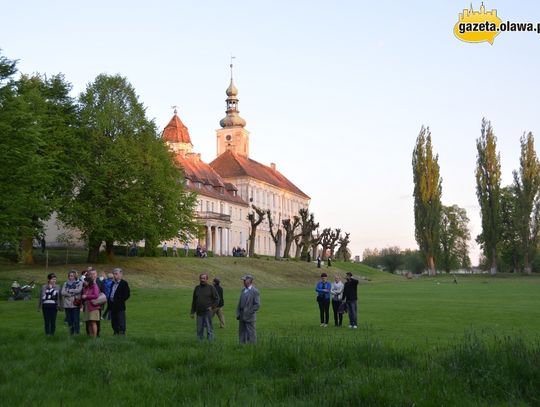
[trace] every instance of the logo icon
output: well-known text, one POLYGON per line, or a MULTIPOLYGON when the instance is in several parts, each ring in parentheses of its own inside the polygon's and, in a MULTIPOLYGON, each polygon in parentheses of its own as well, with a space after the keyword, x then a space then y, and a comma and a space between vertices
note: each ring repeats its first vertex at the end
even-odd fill
POLYGON ((502 21, 497 15, 497 10, 486 11, 482 2, 479 11, 473 10, 472 3, 470 9, 464 9, 462 13, 459 13, 459 19, 454 28, 454 33, 457 38, 465 42, 475 43, 488 42, 492 45, 495 37, 500 33, 500 28, 502 21))

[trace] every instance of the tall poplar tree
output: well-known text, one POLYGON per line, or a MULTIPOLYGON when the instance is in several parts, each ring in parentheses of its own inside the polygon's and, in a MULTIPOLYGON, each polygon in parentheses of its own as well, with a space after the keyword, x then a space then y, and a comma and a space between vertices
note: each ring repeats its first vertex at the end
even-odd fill
POLYGON ((438 155, 433 156, 431 134, 428 128, 421 127, 413 153, 412 162, 414 186, 414 206, 415 228, 415 237, 421 251, 425 258, 430 275, 436 275, 435 260, 439 246, 439 237, 441 213, 441 208, 442 180, 440 177, 438 161, 438 155))
POLYGON ((516 196, 516 221, 519 233, 521 250, 523 261, 524 272, 531 274, 530 262, 535 252, 539 228, 539 199, 540 177, 540 165, 535 151, 533 134, 529 132, 527 135, 523 135, 520 140, 521 145, 520 168, 519 172, 513 170, 514 184, 514 188, 516 196))
POLYGON ((500 201, 501 197, 500 178, 501 173, 500 168, 500 156, 496 149, 496 139, 490 122, 484 119, 482 120, 481 135, 476 141, 477 145, 476 188, 481 213, 482 223, 482 232, 477 238, 477 242, 481 245, 485 257, 490 265, 490 270, 491 274, 496 274, 497 270, 498 254, 498 247, 501 236, 501 231, 500 226, 501 218, 500 201))

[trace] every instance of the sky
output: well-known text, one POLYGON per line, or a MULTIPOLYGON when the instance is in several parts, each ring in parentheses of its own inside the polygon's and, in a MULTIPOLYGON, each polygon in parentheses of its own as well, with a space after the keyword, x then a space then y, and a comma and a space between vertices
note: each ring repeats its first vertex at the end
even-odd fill
MULTIPOLYGON (((434 151, 439 155, 444 205, 456 204, 467 210, 473 239, 482 231, 475 189, 476 144, 483 116, 492 122, 501 156, 503 186, 512 183, 512 171, 519 167, 520 138, 524 132, 540 133, 540 34, 504 31, 492 43, 463 43, 452 32, 461 10, 470 6, 470 1, 273 1, 95 1, 82 4, 70 0, 7 2, 1 7, 0 47, 4 56, 18 60, 21 73, 63 73, 72 86, 75 97, 100 73, 124 75, 132 83, 149 116, 161 130, 173 115, 172 105, 178 106, 178 115, 189 129, 194 148, 207 163, 216 157, 215 131, 225 114, 225 94, 230 74, 229 65, 233 54, 235 83, 239 91, 239 109, 250 133, 250 157, 264 164, 276 163, 278 169, 312 198, 310 208, 322 227, 338 227, 351 234, 352 255, 361 255, 364 249, 389 247, 415 248, 411 154, 422 124, 431 128, 434 151)), ((495 9, 503 21, 540 23, 540 3, 533 1, 492 1, 483 2, 487 10, 495 9)), ((477 264, 479 248, 471 241, 472 264, 477 264)), ((481 2, 471 3, 476 10, 481 2)))

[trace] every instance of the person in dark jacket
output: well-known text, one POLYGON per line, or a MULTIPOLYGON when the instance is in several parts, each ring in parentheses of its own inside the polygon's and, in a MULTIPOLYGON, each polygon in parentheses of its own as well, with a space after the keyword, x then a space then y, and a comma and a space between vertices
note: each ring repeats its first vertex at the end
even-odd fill
POLYGON ((224 304, 223 289, 220 284, 220 279, 216 277, 213 281, 214 285, 219 297, 219 302, 217 307, 213 309, 213 315, 217 315, 218 318, 220 323, 220 328, 225 328, 225 325, 223 309, 224 304))
POLYGON ((111 318, 111 323, 114 335, 125 335, 126 329, 126 302, 130 297, 130 289, 128 283, 123 278, 123 271, 120 267, 113 270, 113 279, 114 281, 112 285, 109 299, 110 301, 109 306, 111 318))
POLYGON ((357 288, 359 282, 357 278, 353 277, 352 272, 346 272, 346 281, 344 285, 343 294, 343 300, 346 305, 350 323, 349 328, 357 329, 357 288))
POLYGON ((208 275, 204 273, 199 276, 200 285, 196 286, 194 290, 191 311, 191 316, 193 319, 196 313, 197 317, 197 336, 199 340, 203 340, 204 336, 204 328, 206 327, 208 340, 213 340, 214 336, 212 322, 213 309, 217 307, 219 303, 219 296, 214 286, 208 284, 208 275))

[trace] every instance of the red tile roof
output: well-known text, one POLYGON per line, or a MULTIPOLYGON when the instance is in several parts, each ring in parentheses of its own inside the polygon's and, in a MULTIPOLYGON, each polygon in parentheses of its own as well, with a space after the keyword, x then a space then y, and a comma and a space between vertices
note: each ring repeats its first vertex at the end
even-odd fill
POLYGON ((237 190, 235 186, 223 180, 221 176, 209 165, 202 161, 199 154, 189 153, 191 154, 180 154, 176 155, 176 161, 180 164, 184 171, 185 178, 190 181, 186 187, 190 191, 206 196, 238 204, 248 206, 248 204, 237 194, 237 190))
POLYGON ((310 197, 303 192, 277 170, 262 164, 245 156, 233 153, 231 150, 227 150, 209 164, 219 175, 225 179, 229 178, 245 176, 251 177, 296 194, 310 200, 310 197))
POLYGON ((166 141, 170 143, 187 143, 192 144, 190 138, 188 129, 182 122, 175 112, 175 114, 170 121, 163 131, 162 138, 166 141))

